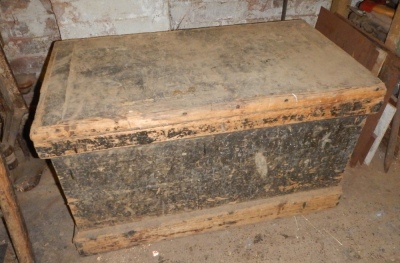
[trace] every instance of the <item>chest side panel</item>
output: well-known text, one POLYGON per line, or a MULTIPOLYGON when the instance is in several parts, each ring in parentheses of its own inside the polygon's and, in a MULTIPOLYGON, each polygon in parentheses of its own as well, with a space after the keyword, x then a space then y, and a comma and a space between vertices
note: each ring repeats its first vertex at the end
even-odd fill
POLYGON ((82 229, 138 220, 151 216, 158 216, 214 207, 229 203, 241 202, 301 191, 337 185, 356 141, 365 116, 358 116, 258 129, 250 130, 144 146, 123 148, 52 159, 78 228, 82 229))

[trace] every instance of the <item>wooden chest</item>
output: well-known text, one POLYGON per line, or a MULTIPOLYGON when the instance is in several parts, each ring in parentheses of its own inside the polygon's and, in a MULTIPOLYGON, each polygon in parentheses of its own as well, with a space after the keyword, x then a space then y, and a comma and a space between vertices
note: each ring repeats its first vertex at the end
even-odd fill
POLYGON ((337 204, 341 193, 339 183, 366 116, 378 110, 385 90, 384 85, 348 55, 303 21, 290 21, 209 28, 55 42, 41 91, 40 100, 31 132, 31 138, 40 157, 51 159, 76 224, 75 244, 82 254, 91 254, 146 242, 255 222, 266 219, 332 207, 337 204))

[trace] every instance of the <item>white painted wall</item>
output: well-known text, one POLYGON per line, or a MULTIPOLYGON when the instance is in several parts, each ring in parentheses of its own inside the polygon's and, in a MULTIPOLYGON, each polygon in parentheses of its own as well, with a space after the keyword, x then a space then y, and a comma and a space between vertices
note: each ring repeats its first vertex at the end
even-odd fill
MULTIPOLYGON (((0 0, 0 41, 9 60, 14 73, 34 73, 38 75, 41 70, 51 44, 54 40, 93 37, 98 36, 115 35, 203 27, 280 20, 283 0, 121 0, 117 1, 101 0, 0 0)), ((287 19, 303 19, 313 26, 316 21, 320 7, 330 8, 331 0, 288 0, 287 19)))
MULTIPOLYGON (((276 21, 281 19, 282 5, 283 1, 265 0, 227 0, 223 1, 211 0, 195 1, 197 0, 170 0, 171 28, 176 29, 204 27, 236 24, 257 22, 276 21)), ((330 8, 331 0, 314 1, 316 0, 289 0, 288 3, 286 19, 303 19, 314 27, 321 5, 326 8, 330 8)))
POLYGON ((161 0, 144 0, 140 1, 134 0, 123 0, 119 1, 101 0, 51 0, 52 4, 58 23, 62 39, 81 38, 98 36, 126 34, 169 30, 168 2, 161 0))
MULTIPOLYGON (((280 20, 283 0, 140 0, 122 0, 118 1, 100 0, 50 0, 56 16, 62 39, 81 38, 97 36, 113 35, 170 30, 178 29, 225 25, 256 22, 280 20)), ((288 0, 287 19, 303 19, 312 25, 314 25, 321 6, 329 8, 332 0, 288 0)))
POLYGON ((12 67, 14 73, 39 73, 44 62, 51 44, 55 40, 60 39, 57 26, 54 15, 51 10, 47 9, 50 3, 49 0, 37 0, 23 1, 19 0, 11 1, 0 1, 0 34, 1 44, 12 67))

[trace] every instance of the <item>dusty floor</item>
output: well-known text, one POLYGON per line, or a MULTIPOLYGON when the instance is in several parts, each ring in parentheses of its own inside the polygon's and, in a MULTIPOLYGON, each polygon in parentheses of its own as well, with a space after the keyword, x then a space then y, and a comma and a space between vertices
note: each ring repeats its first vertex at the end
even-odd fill
MULTIPOLYGON (((119 263, 130 262, 171 263, 202 262, 400 262, 400 161, 395 162, 387 175, 383 171, 383 153, 379 151, 370 166, 363 166, 346 170, 343 182, 344 193, 338 207, 317 213, 296 216, 220 231, 148 244, 114 252, 85 257, 80 257, 71 241, 74 229, 71 217, 49 169, 46 170, 39 185, 33 190, 18 195, 30 234, 37 262, 63 262, 67 263, 78 262, 114 262, 119 263), (158 251, 159 256, 153 256, 153 251, 158 251)), ((5 229, 0 225, 0 244, 5 238, 5 229)))

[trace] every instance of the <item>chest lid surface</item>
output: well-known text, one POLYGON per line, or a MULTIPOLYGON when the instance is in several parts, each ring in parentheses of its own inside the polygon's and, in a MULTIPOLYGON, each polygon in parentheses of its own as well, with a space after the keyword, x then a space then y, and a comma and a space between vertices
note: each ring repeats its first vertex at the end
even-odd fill
POLYGON ((41 90, 40 100, 31 132, 31 138, 40 157, 46 158, 118 147, 129 146, 256 128, 344 116, 367 114, 376 110, 385 91, 384 84, 339 48, 301 20, 293 21, 253 24, 118 36, 60 41, 55 43, 41 90))

